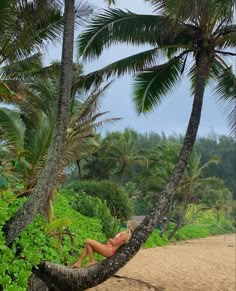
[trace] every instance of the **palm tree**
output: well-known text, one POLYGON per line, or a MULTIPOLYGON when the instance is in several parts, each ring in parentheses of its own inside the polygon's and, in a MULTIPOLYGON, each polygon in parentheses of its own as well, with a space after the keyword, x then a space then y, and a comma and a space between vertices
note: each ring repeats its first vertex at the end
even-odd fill
POLYGON ((220 223, 220 214, 223 210, 224 212, 224 216, 226 221, 227 215, 227 214, 233 207, 232 193, 221 183, 221 187, 213 188, 209 189, 206 196, 207 196, 203 201, 204 207, 200 210, 205 210, 212 209, 212 208, 216 211, 216 215, 217 225, 221 224, 220 223))
MULTIPOLYGON (((223 56, 235 56, 231 49, 235 47, 236 28, 233 22, 235 4, 234 0, 145 0, 153 5, 156 15, 138 15, 128 11, 122 11, 118 9, 107 10, 100 15, 96 15, 89 28, 80 36, 79 43, 80 51, 83 56, 90 59, 101 55, 104 49, 109 47, 114 43, 123 43, 138 45, 148 44, 154 47, 152 48, 114 63, 90 75, 91 80, 95 78, 99 81, 102 76, 110 77, 116 75, 118 76, 128 72, 136 74, 135 81, 134 99, 138 113, 148 112, 161 102, 162 98, 179 80, 188 63, 187 59, 191 55, 194 61, 189 71, 189 76, 192 82, 193 104, 191 115, 178 161, 174 169, 169 182, 161 194, 157 204, 145 219, 134 234, 131 241, 123 248, 119 249, 113 257, 93 267, 87 272, 78 272, 76 278, 76 288, 88 288, 100 283, 114 273, 135 255, 166 211, 180 181, 192 151, 199 125, 205 88, 210 81, 214 80, 218 83, 217 92, 230 104, 229 109, 233 117, 236 110, 233 106, 236 94, 235 79, 232 68, 223 60, 223 56), (167 56, 167 61, 160 65, 156 63, 160 52, 167 56), (229 78, 224 78, 227 74, 229 78)), ((55 265, 48 263, 42 263, 38 271, 48 279, 52 276, 57 281, 57 285, 66 289, 75 288, 69 281, 69 277, 65 270, 55 265)), ((232 122, 231 127, 235 128, 235 121, 232 122)))
POLYGON ((115 169, 113 174, 121 174, 120 185, 122 185, 125 180, 126 176, 129 166, 136 164, 143 166, 148 166, 148 161, 145 156, 140 154, 135 148, 136 143, 138 139, 138 134, 134 131, 129 129, 125 129, 123 133, 116 132, 112 133, 105 138, 103 142, 103 147, 104 153, 100 155, 102 159, 115 163, 115 169))
POLYGON ((178 188, 178 192, 182 194, 182 204, 180 208, 178 215, 178 219, 175 227, 168 236, 169 241, 173 237, 176 232, 184 223, 185 217, 189 203, 193 202, 193 199, 200 196, 208 187, 212 187, 220 184, 218 178, 214 177, 204 177, 203 172, 209 165, 214 164, 218 164, 220 161, 218 157, 214 156, 201 166, 201 155, 197 154, 196 152, 192 152, 189 162, 186 168, 178 188))
POLYGON ((195 95, 199 63, 204 59, 206 68, 206 84, 210 81, 216 81, 216 92, 228 103, 229 119, 231 126, 235 126, 234 121, 235 76, 231 66, 226 63, 222 57, 227 56, 235 56, 235 53, 231 51, 235 45, 235 28, 233 21, 234 0, 224 1, 220 0, 202 1, 169 1, 145 0, 152 3, 156 15, 140 15, 115 9, 110 9, 99 15, 95 16, 87 30, 80 36, 79 47, 81 54, 85 58, 91 59, 100 56, 105 48, 109 47, 114 43, 126 43, 140 46, 147 44, 153 48, 113 63, 91 74, 95 79, 103 75, 107 77, 114 76, 119 76, 125 73, 135 73, 134 86, 134 102, 139 113, 148 112, 161 103, 162 99, 170 89, 178 83, 182 74, 187 69, 188 59, 191 55, 195 61, 191 67, 188 74, 192 82, 192 93, 195 95), (157 66, 158 56, 163 52, 167 57, 167 62, 157 66))
MULTIPOLYGON (((59 1, 48 1, 50 0, 41 1, 35 0, 31 1, 10 0, 6 1, 1 1, 0 8, 0 16, 2 20, 0 24, 0 66, 1 70, 0 81, 0 100, 6 100, 11 101, 18 98, 13 89, 7 83, 8 79, 4 71, 11 67, 16 69, 21 67, 21 71, 24 66, 27 66, 28 71, 32 60, 33 56, 38 53, 44 48, 46 43, 50 41, 59 41, 61 37, 63 29, 63 18, 61 14, 61 10, 59 1), (4 79, 2 73, 4 73, 5 77, 4 79)), ((11 72, 11 79, 23 78, 13 70, 11 72)))
MULTIPOLYGON (((52 74, 48 77, 37 78, 33 80, 27 80, 25 85, 21 82, 21 98, 15 102, 13 108, 0 108, 0 129, 4 129, 0 135, 0 139, 4 140, 8 146, 14 147, 15 151, 15 159, 12 155, 12 161, 14 158, 14 168, 22 176, 25 187, 18 195, 29 195, 35 187, 46 161, 48 149, 51 142, 56 119, 56 110, 58 99, 58 72, 59 64, 54 64, 55 68, 43 68, 42 71, 49 70, 52 74)), ((60 161, 60 170, 58 174, 57 182, 59 183, 63 177, 63 170, 75 161, 80 159, 97 150, 98 145, 94 138, 95 134, 95 128, 110 119, 96 121, 105 113, 97 113, 97 107, 99 97, 109 85, 99 88, 96 87, 91 91, 89 96, 85 99, 85 95, 81 93, 84 91, 80 86, 81 70, 81 65, 74 65, 73 70, 72 87, 70 99, 71 109, 70 117, 68 125, 64 150, 64 155, 60 161)), ((46 215, 50 214, 49 206, 53 197, 54 190, 49 197, 47 205, 43 208, 42 212, 46 215)))
MULTIPOLYGON (((15 88, 17 81, 33 75, 40 69, 40 62, 36 61, 45 48, 47 43, 52 42, 58 42, 61 40, 63 31, 63 23, 64 19, 62 13, 62 5, 61 0, 34 0, 30 1, 14 0, 9 0, 0 2, 0 16, 2 20, 0 24, 0 91, 0 101, 14 101, 21 97, 15 92, 15 88)), ((84 22, 93 11, 92 7, 88 4, 80 2, 76 6, 75 15, 76 23, 80 24, 84 22)))
POLYGON ((57 181, 57 176, 60 170, 60 159, 63 155, 66 136, 67 124, 68 124, 70 109, 69 105, 71 88, 72 67, 73 57, 74 24, 74 0, 67 0, 65 3, 65 8, 64 31, 63 39, 62 64, 60 78, 60 83, 57 115, 55 129, 53 135, 53 140, 49 150, 47 162, 33 191, 30 197, 26 202, 4 226, 4 232, 7 244, 10 245, 16 237, 32 220, 39 212, 46 203, 57 181))

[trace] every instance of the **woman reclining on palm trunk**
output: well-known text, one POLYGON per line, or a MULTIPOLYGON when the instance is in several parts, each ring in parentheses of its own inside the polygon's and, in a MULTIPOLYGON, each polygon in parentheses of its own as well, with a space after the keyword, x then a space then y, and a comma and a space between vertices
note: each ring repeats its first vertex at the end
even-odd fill
POLYGON ((95 240, 88 239, 86 240, 86 244, 84 248, 80 257, 76 263, 71 266, 71 268, 79 268, 86 257, 88 254, 89 258, 89 261, 86 266, 87 267, 96 263, 94 259, 94 252, 100 254, 105 257, 109 257, 113 255, 117 250, 120 246, 126 243, 130 240, 135 229, 137 228, 138 224, 135 220, 131 220, 127 222, 127 230, 124 231, 117 234, 116 234, 114 238, 110 238, 106 244, 102 244, 95 240))

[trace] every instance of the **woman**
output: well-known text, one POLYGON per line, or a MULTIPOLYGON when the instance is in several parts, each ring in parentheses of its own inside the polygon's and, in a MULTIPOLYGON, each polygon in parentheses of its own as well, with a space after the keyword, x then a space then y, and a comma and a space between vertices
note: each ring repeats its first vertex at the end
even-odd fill
POLYGON ((89 261, 86 265, 86 267, 90 266, 96 263, 93 253, 95 252, 105 257, 109 257, 113 255, 119 247, 130 240, 135 229, 137 228, 138 224, 135 220, 131 220, 127 222, 127 230, 124 231, 117 234, 116 235, 113 239, 111 237, 108 241, 107 244, 102 244, 94 240, 88 239, 86 240, 86 244, 80 257, 76 263, 71 266, 71 268, 79 268, 87 255, 89 256, 89 261))

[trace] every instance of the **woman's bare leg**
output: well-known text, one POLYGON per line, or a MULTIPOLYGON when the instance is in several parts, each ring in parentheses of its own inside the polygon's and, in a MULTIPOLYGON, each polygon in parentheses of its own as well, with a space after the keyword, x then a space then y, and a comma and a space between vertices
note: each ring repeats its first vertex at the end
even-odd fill
POLYGON ((99 254, 100 254, 105 257, 109 257, 113 254, 111 249, 105 245, 98 242, 97 241, 88 239, 86 242, 86 245, 91 247, 94 253, 95 252, 99 254))
POLYGON ((86 266, 89 266, 96 263, 94 259, 94 257, 93 253, 95 252, 105 257, 111 257, 109 256, 113 255, 112 250, 106 246, 94 240, 89 239, 87 240, 86 241, 86 245, 79 259, 78 260, 72 267, 80 267, 83 261, 88 254, 90 259, 86 266))
POLYGON ((76 263, 71 266, 72 267, 77 268, 75 267, 80 267, 83 261, 84 260, 88 253, 87 244, 86 245, 83 250, 81 255, 76 263))
POLYGON ((86 245, 88 254, 89 256, 89 261, 86 265, 86 267, 87 267, 96 263, 95 259, 94 261, 94 257, 93 252, 94 254, 92 247, 87 243, 86 245))

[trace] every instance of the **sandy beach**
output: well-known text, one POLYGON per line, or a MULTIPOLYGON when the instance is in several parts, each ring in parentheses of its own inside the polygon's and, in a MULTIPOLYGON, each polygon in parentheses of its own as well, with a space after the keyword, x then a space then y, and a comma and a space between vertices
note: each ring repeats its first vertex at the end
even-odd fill
POLYGON ((231 234, 191 240, 169 245, 164 247, 158 247, 150 249, 141 249, 135 257, 124 267, 116 275, 128 277, 129 279, 115 277, 108 280, 102 284, 94 288, 88 289, 90 291, 139 291, 144 290, 175 291, 236 291, 235 276, 236 276, 235 263, 236 252, 235 247, 235 242, 236 236, 231 234), (147 282, 146 284, 139 281, 147 282))

